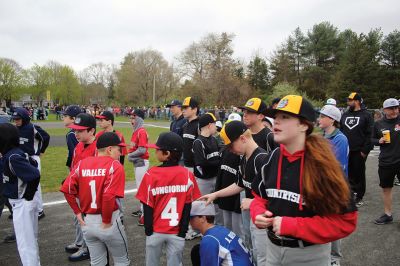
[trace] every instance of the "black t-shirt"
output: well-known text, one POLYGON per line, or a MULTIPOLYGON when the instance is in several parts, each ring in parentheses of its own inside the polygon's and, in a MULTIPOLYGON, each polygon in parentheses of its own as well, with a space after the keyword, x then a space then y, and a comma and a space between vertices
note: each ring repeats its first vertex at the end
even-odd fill
POLYGON ((220 156, 218 143, 215 137, 211 136, 210 137, 206 137, 199 135, 193 143, 194 166, 194 175, 198 178, 207 179, 212 178, 217 176, 218 171, 220 164, 220 156))
POLYGON ((194 140, 197 138, 198 134, 198 123, 199 119, 197 118, 187 123, 183 126, 183 144, 184 142, 183 153, 184 165, 187 167, 194 167, 193 151, 192 150, 194 140))
MULTIPOLYGON (((240 161, 240 156, 233 153, 226 149, 223 149, 221 153, 221 164, 218 172, 216 184, 216 191, 223 189, 230 186, 231 184, 236 183, 237 179, 238 170, 240 161)), ((237 213, 241 213, 240 205, 240 193, 232 196, 219 198, 215 201, 218 205, 220 209, 229 211, 233 211, 237 213)))
POLYGON ((252 187, 252 183, 255 176, 261 171, 261 167, 264 165, 268 154, 263 148, 257 147, 247 161, 246 156, 243 156, 240 162, 239 169, 237 177, 237 181, 236 184, 241 187, 245 189, 246 198, 254 198, 251 191, 252 187))
POLYGON ((252 134, 252 136, 257 145, 263 149, 268 153, 269 153, 278 146, 274 141, 273 133, 272 133, 270 129, 266 128, 264 128, 256 134, 252 134))

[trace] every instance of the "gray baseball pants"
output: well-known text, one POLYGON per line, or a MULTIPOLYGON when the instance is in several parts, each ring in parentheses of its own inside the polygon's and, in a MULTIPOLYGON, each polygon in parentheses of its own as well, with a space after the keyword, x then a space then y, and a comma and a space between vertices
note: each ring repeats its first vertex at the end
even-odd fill
POLYGON ((306 247, 293 248, 289 247, 283 247, 273 244, 267 236, 266 241, 267 244, 266 249, 268 253, 266 264, 263 265, 272 266, 330 266, 331 264, 330 254, 331 250, 331 244, 314 245, 306 247))
POLYGON ((167 266, 182 266, 182 259, 185 242, 185 239, 172 234, 168 234, 156 233, 155 232, 150 236, 146 236, 146 266, 156 266, 160 265, 160 259, 162 255, 162 250, 165 245, 167 260, 167 266))
POLYGON ((127 240, 124 226, 121 221, 120 216, 120 210, 115 210, 112 215, 112 227, 105 229, 101 229, 102 219, 101 214, 89 215, 91 214, 86 215, 85 220, 86 225, 82 227, 83 234, 90 253, 91 266, 103 266, 107 264, 107 251, 110 252, 114 262, 114 265, 119 266, 125 266, 130 264, 128 253, 127 240))

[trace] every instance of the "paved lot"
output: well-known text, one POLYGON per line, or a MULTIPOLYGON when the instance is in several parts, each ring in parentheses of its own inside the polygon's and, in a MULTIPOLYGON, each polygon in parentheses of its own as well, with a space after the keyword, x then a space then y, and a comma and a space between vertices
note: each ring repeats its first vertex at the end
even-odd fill
MULTIPOLYGON (((394 187, 394 212, 395 222, 390 225, 377 226, 371 222, 382 213, 382 203, 377 175, 377 152, 373 152, 367 161, 367 183, 368 189, 365 197, 366 203, 359 211, 358 229, 349 237, 343 240, 342 249, 344 257, 341 265, 399 265, 400 253, 397 249, 400 245, 400 225, 399 221, 400 215, 400 187, 394 187)), ((64 251, 64 246, 74 240, 74 228, 72 224, 72 212, 66 204, 49 206, 45 207, 46 217, 39 224, 39 239, 40 253, 42 265, 88 265, 88 262, 68 263, 67 255, 64 251)), ((134 265, 144 265, 145 243, 144 229, 136 225, 137 218, 126 215, 125 224, 129 242, 129 253, 134 265)), ((19 265, 19 259, 15 243, 11 244, 0 243, 0 265, 19 265)), ((7 212, 0 218, 0 240, 11 231, 11 221, 7 219, 7 212)), ((184 258, 184 265, 190 265, 190 249, 197 240, 186 242, 184 258)), ((133 199, 133 194, 126 195, 127 203, 127 215, 139 205, 133 199)), ((61 193, 49 193, 44 195, 45 202, 62 199, 61 193)), ((131 190, 134 184, 130 183, 126 186, 131 190)))

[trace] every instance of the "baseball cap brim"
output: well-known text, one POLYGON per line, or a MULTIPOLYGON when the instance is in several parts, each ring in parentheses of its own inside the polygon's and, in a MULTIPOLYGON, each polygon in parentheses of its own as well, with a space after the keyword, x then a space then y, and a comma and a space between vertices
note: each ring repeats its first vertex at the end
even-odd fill
POLYGON ((262 113, 260 112, 259 112, 251 108, 244 106, 239 106, 241 107, 236 107, 240 109, 249 111, 255 113, 262 113))
POLYGON ((147 148, 158 149, 160 149, 160 147, 155 144, 150 144, 150 143, 146 145, 147 148))
POLYGON ((74 124, 70 124, 72 125, 69 125, 66 127, 77 130, 83 130, 91 128, 89 127, 76 125, 74 124))
POLYGON ((107 117, 106 116, 98 115, 94 117, 97 119, 106 119, 107 117))
POLYGON ((121 144, 120 142, 117 146, 123 147, 127 147, 127 144, 121 142, 121 144))

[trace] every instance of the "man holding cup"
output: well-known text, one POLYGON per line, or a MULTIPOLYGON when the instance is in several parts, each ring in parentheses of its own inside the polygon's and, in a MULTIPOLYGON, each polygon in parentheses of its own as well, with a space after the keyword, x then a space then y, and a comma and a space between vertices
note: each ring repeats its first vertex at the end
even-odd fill
POLYGON ((378 172, 381 186, 383 190, 384 214, 374 221, 374 223, 379 225, 388 224, 393 222, 392 211, 392 189, 395 176, 400 176, 400 127, 399 104, 399 100, 392 98, 384 100, 383 107, 384 116, 382 119, 375 122, 372 138, 373 145, 380 146, 379 165, 378 172))

